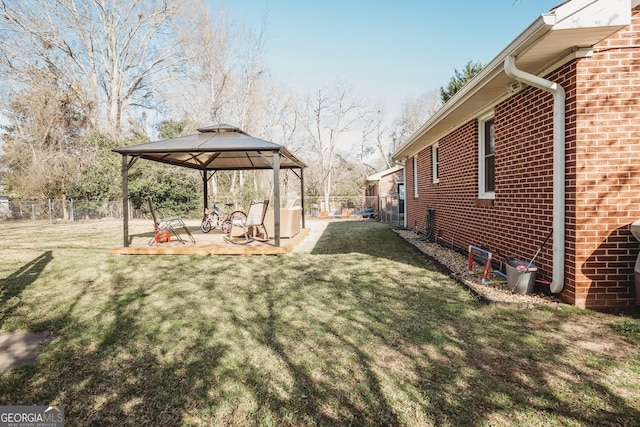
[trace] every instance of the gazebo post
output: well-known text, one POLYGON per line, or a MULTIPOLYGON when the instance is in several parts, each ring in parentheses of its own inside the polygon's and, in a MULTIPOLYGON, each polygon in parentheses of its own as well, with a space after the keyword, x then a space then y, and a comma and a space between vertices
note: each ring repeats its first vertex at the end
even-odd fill
POLYGON ((300 178, 301 192, 300 190, 301 198, 302 218, 302 229, 306 228, 305 223, 305 208, 304 187, 304 169, 300 167, 300 178))
POLYGON ((204 193, 203 200, 204 198, 203 205, 204 205, 203 212, 208 208, 208 171, 204 170, 202 175, 203 179, 203 195, 204 193))
POLYGON ((280 164, 279 151, 275 150, 273 151, 274 191, 274 222, 275 246, 280 248, 280 178, 279 180, 280 164))
POLYGON ((122 158, 122 184, 123 206, 123 243, 124 247, 129 247, 128 236, 128 219, 129 215, 128 196, 128 170, 127 155, 123 153, 122 158))
MULTIPOLYGON (((280 209, 280 169, 301 169, 301 185, 302 201, 304 210, 304 184, 302 176, 302 169, 307 166, 298 159, 282 145, 252 137, 238 128, 225 124, 221 124, 197 129, 197 134, 115 149, 113 151, 122 155, 122 174, 124 247, 128 247, 130 238, 128 229, 129 201, 127 175, 129 170, 138 159, 142 159, 160 162, 176 166, 198 169, 202 173, 204 206, 208 209, 209 199, 208 183, 218 170, 245 170, 274 168, 274 188, 273 195, 274 209, 274 242, 276 247, 280 247, 281 220, 280 209), (268 158, 271 153, 273 158, 268 158)), ((305 228, 304 216, 301 227, 305 228)))

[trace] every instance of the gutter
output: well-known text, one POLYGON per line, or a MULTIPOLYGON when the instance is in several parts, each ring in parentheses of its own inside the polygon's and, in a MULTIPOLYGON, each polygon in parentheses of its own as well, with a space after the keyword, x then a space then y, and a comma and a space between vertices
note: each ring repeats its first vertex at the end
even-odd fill
POLYGON ((464 107, 467 101, 487 87, 504 69, 504 63, 507 57, 514 55, 524 61, 534 61, 540 55, 550 62, 538 62, 535 66, 529 65, 522 67, 541 76, 542 70, 564 57, 576 47, 591 47, 608 36, 631 23, 631 9, 640 4, 640 0, 557 0, 560 4, 540 16, 503 50, 476 76, 459 91, 419 128, 410 138, 394 151, 391 157, 395 160, 402 160, 413 156, 425 147, 434 143, 441 137, 446 135, 462 123, 475 118, 487 108, 500 102, 502 98, 488 98, 481 95, 482 105, 471 105, 459 114, 455 112, 464 107), (558 37, 555 44, 544 47, 542 51, 532 51, 553 32, 560 35, 566 32, 566 37, 558 37))
MULTIPOLYGON (((449 115, 466 102, 468 98, 481 89, 485 83, 495 78, 503 68, 504 59, 514 52, 524 52, 553 28, 551 22, 553 15, 546 14, 541 16, 528 27, 524 32, 489 63, 485 67, 482 71, 466 84, 446 103, 439 109, 406 141, 392 153, 392 158, 399 161, 411 157, 422 149, 412 147, 421 137, 442 120, 446 120, 449 115)), ((435 142, 443 135, 451 130, 447 129, 440 134, 434 136, 428 145, 435 142)), ((478 111, 472 111, 466 118, 459 120, 463 122, 477 115, 478 111)))
POLYGON ((564 287, 565 275, 565 101, 566 97, 564 88, 557 83, 523 71, 516 68, 514 55, 508 55, 504 61, 504 70, 509 77, 550 93, 554 96, 553 115, 553 236, 552 281, 550 285, 551 292, 560 293, 564 287))
POLYGON ((403 215, 403 226, 405 229, 408 228, 408 224, 407 203, 407 186, 406 165, 406 161, 403 160, 401 163, 402 163, 403 171, 404 189, 403 210, 404 214, 403 215))

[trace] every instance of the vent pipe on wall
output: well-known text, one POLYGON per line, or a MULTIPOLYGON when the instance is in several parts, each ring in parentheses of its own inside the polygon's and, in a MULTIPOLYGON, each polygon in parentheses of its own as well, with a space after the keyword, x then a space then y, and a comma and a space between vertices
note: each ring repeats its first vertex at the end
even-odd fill
POLYGON ((550 287, 551 292, 560 293, 564 287, 565 275, 565 97, 566 99, 564 88, 558 84, 515 68, 515 56, 506 56, 504 63, 504 70, 509 77, 548 92, 554 96, 553 115, 553 256, 552 281, 550 287))

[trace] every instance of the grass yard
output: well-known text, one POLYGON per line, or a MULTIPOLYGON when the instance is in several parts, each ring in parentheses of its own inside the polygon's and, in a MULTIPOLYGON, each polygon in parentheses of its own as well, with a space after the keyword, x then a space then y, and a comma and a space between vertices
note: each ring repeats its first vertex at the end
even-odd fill
MULTIPOLYGON (((50 331, 37 363, 0 373, 0 405, 64 405, 66 425, 231 426, 637 426, 640 421, 640 321, 565 307, 519 309, 482 303, 414 248, 385 226, 371 221, 332 221, 311 253, 296 253, 281 257, 111 256, 108 250, 122 243, 120 221, 67 223, 0 222, 3 239, 0 269, 0 331, 50 331)), ((131 228, 149 231, 150 223, 132 224, 131 228)))

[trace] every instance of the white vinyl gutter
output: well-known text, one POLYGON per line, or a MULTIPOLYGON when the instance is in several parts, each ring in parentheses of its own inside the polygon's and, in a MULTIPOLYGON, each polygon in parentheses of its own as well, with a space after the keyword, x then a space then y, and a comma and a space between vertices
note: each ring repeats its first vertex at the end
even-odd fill
POLYGON ((408 227, 407 201, 407 186, 406 165, 406 161, 402 161, 401 163, 403 168, 403 176, 404 188, 403 209, 403 227, 406 228, 408 227))
POLYGON ((514 56, 510 55, 504 59, 504 71, 510 77, 529 85, 551 93, 554 98, 553 113, 553 234, 552 281, 550 285, 551 292, 560 293, 564 287, 565 275, 565 101, 566 97, 564 88, 557 83, 523 71, 516 68, 514 56))

